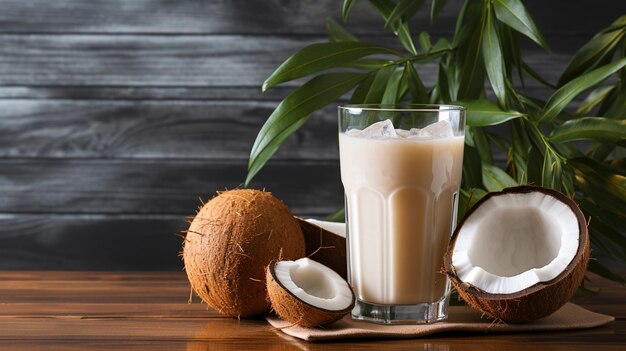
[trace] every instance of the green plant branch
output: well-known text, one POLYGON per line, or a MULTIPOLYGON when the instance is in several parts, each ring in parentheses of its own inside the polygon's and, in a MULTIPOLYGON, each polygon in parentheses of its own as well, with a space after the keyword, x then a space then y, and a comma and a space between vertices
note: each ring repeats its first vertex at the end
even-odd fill
MULTIPOLYGON (((313 44, 290 57, 266 82, 266 88, 302 77, 318 74, 283 100, 261 130, 252 152, 247 182, 251 180, 286 138, 304 125, 311 114, 353 90, 351 103, 403 102, 464 104, 468 110, 465 154, 463 164, 463 184, 459 208, 461 213, 488 191, 513 184, 536 183, 564 192, 578 200, 586 215, 593 215, 598 223, 589 227, 595 250, 619 262, 626 263, 626 234, 623 227, 626 211, 623 201, 626 191, 625 129, 626 81, 626 16, 622 16, 592 38, 574 55, 555 86, 525 63, 521 55, 520 36, 526 36, 549 52, 549 46, 521 0, 465 0, 457 18, 452 44, 441 38, 434 46, 427 31, 419 34, 420 53, 415 49, 408 25, 421 6, 420 0, 369 0, 402 45, 405 52, 363 42, 335 22, 327 22, 330 43, 313 44), (553 94, 537 99, 516 88, 515 72, 524 88, 524 76, 528 76, 549 88, 553 94), (437 79, 431 86, 425 87, 413 65, 432 61, 438 64, 437 79), (506 168, 495 164, 490 154, 494 144, 507 155, 506 168), (510 137, 498 137, 486 129, 496 125, 509 125, 510 137), (585 153, 573 144, 573 140, 591 140, 591 146, 585 153), (485 83, 491 84, 498 103, 486 99, 485 83), (587 90, 591 91, 581 105, 572 106, 576 97, 587 90), (607 78, 617 76, 616 83, 602 84, 607 78), (384 60, 375 55, 392 56, 384 60)), ((609 279, 624 281, 622 277, 611 271, 602 257, 589 266, 590 270, 609 279)), ((434 19, 447 1, 432 1, 430 13, 434 19)), ((345 0, 342 15, 346 20, 356 0, 345 0)))
POLYGON ((427 58, 435 58, 441 55, 452 52, 456 49, 453 48, 447 48, 441 49, 435 51, 419 54, 412 55, 399 60, 390 61, 382 66, 399 65, 427 58))

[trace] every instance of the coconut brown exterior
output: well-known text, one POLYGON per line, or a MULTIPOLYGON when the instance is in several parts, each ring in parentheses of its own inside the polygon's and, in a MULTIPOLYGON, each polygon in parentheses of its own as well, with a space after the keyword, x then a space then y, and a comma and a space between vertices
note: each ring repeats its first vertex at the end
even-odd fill
POLYGON ((183 257, 188 278, 195 292, 212 308, 228 316, 235 317, 252 317, 267 313, 270 309, 267 297, 264 268, 274 259, 296 259, 304 256, 304 241, 300 226, 285 204, 270 193, 257 190, 240 189, 238 190, 224 191, 203 206, 192 222, 184 242, 183 257))
POLYGON ((336 234, 324 229, 301 218, 297 218, 304 236, 306 251, 306 256, 330 268, 339 274, 343 279, 347 279, 346 239, 336 234))
POLYGON ((283 319, 295 325, 306 327, 317 327, 332 323, 340 319, 351 311, 355 303, 355 297, 353 293, 351 304, 345 309, 336 311, 319 308, 311 305, 299 299, 283 286, 277 278, 275 274, 275 266, 279 261, 273 261, 267 266, 266 273, 266 277, 268 294, 273 310, 283 319))
POLYGON ((548 316, 556 311, 569 301, 583 280, 590 254, 589 240, 586 222, 583 214, 575 202, 560 192, 536 186, 518 186, 487 194, 466 214, 455 230, 448 250, 444 259, 444 268, 447 275, 463 300, 467 302, 469 306, 497 319, 507 322, 520 323, 533 321, 548 316), (505 194, 519 194, 531 192, 540 192, 556 198, 571 208, 577 218, 580 236, 578 250, 576 255, 566 269, 554 279, 536 284, 524 290, 510 294, 490 294, 468 283, 462 282, 458 277, 452 262, 452 255, 458 234, 466 219, 470 217, 475 210, 490 198, 505 194))

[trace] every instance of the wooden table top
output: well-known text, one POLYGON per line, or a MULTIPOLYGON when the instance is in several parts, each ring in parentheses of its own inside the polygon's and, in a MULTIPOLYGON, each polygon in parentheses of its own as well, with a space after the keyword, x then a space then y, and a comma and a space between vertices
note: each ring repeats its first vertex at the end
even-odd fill
POLYGON ((590 310, 615 316, 616 321, 606 326, 589 330, 499 335, 467 333, 444 334, 409 340, 369 340, 335 343, 309 343, 292 338, 272 329, 264 320, 241 320, 225 318, 210 310, 195 297, 192 304, 187 303, 191 291, 183 272, 41 272, 0 271, 0 350, 111 350, 266 350, 370 349, 461 350, 626 350, 626 287, 593 276, 587 287, 600 290, 597 294, 579 293, 574 301, 590 310))

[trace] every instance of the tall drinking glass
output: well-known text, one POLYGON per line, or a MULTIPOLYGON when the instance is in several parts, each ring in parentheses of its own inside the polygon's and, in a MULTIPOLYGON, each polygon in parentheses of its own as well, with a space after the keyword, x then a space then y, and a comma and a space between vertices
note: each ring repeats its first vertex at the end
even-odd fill
POLYGON ((428 323, 447 319, 450 285, 446 276, 440 273, 446 248, 455 225, 459 189, 461 180, 464 140, 465 111, 463 107, 447 105, 347 105, 339 107, 339 136, 341 177, 345 193, 349 280, 358 299, 351 315, 355 319, 387 324, 428 323))

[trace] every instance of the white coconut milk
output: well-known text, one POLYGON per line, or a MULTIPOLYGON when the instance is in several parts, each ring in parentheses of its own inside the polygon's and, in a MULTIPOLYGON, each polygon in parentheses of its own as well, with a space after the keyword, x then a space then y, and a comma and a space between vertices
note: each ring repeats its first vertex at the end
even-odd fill
MULTIPOLYGON (((346 196, 350 268, 350 280, 360 300, 376 304, 409 305, 437 302, 445 294, 446 278, 440 271, 455 219, 453 215, 461 179, 464 140, 462 136, 435 138, 371 138, 354 136, 350 132, 339 134, 341 174, 346 196)), ((409 131, 397 130, 398 134, 408 135, 409 131)))

